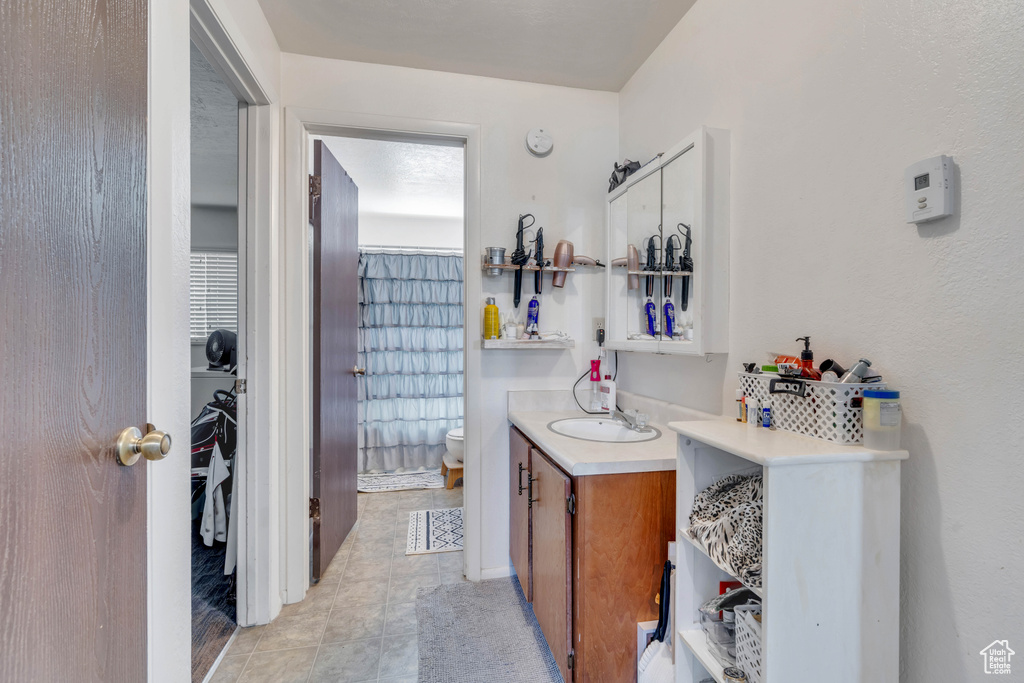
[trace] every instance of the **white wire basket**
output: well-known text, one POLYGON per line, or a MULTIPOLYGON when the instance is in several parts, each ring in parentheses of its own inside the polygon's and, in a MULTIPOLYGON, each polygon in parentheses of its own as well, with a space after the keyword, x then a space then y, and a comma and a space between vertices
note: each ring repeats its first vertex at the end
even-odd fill
MULTIPOLYGON (((785 377, 772 374, 753 374, 741 372, 739 376, 740 385, 744 395, 760 406, 772 406, 772 423, 776 428, 842 444, 857 444, 863 441, 863 418, 861 405, 853 406, 854 400, 862 397, 864 389, 885 389, 885 383, 858 384, 833 383, 785 377), (773 381, 776 393, 772 393, 773 381)), ((752 415, 751 420, 761 417, 752 415)))
POLYGON ((735 607, 736 621, 736 666, 746 674, 748 683, 762 683, 761 660, 762 624, 754 618, 754 614, 761 615, 761 605, 757 604, 739 606, 735 607))

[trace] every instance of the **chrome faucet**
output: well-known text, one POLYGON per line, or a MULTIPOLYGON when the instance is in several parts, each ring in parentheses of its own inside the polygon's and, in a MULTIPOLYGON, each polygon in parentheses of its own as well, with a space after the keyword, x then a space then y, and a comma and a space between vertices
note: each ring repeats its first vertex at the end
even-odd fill
POLYGON ((649 416, 634 410, 623 412, 616 408, 613 412, 613 417, 624 422, 626 426, 635 431, 640 432, 646 429, 649 416))

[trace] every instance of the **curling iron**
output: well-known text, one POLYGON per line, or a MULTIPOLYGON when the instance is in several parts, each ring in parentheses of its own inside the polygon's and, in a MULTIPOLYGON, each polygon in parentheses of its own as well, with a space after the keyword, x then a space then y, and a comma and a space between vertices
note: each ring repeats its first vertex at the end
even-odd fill
POLYGON ((532 226, 535 222, 535 217, 531 214, 519 215, 517 232, 516 237, 517 241, 517 245, 510 258, 510 263, 519 267, 515 270, 514 281, 514 307, 518 309, 521 299, 522 280, 523 272, 522 267, 526 265, 529 259, 529 254, 525 251, 524 238, 524 232, 526 228, 532 226), (527 226, 524 222, 527 217, 533 220, 527 226))

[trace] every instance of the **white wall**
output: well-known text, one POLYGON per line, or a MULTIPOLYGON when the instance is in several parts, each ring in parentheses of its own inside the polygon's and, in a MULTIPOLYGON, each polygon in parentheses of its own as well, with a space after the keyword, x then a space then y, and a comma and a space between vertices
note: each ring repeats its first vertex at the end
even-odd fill
POLYGON ((359 211, 359 245, 426 247, 464 249, 464 220, 459 217, 417 215, 367 212, 359 211))
POLYGON ((1024 481, 1020 450, 1024 431, 1016 415, 1023 372, 1024 280, 1020 273, 1024 228, 1024 14, 1012 0, 959 3, 864 0, 755 2, 748 0, 700 0, 620 93, 620 155, 646 160, 704 124, 732 130, 732 335, 729 358, 685 359, 634 355, 623 361, 622 388, 697 407, 731 409, 739 362, 763 359, 765 350, 797 351, 796 337, 811 334, 817 360, 868 358, 904 396, 903 444, 912 454, 903 468, 901 630, 901 682, 985 680, 979 651, 998 637, 1023 645, 1024 481), (962 209, 956 217, 919 228, 903 223, 902 173, 907 164, 941 153, 952 154, 960 170, 962 209))
MULTIPOLYGON (((445 73, 300 56, 282 54, 282 97, 284 106, 475 124, 481 129, 481 241, 484 246, 503 245, 511 252, 519 213, 535 213, 551 250, 559 238, 572 239, 578 254, 598 255, 603 249, 604 190, 617 149, 617 96, 613 94, 445 73), (553 133, 556 145, 551 156, 539 160, 528 155, 523 141, 528 129, 540 125, 553 133)), ((541 328, 561 328, 580 341, 574 351, 513 352, 482 352, 477 344, 467 350, 466 365, 478 364, 482 371, 482 386, 469 388, 467 400, 482 402, 482 504, 482 567, 486 576, 508 571, 508 493, 506 392, 511 389, 566 389, 583 370, 594 348, 590 343, 592 310, 601 310, 601 274, 593 271, 570 275, 564 289, 553 290, 547 281, 541 307, 541 328)), ((500 279, 485 278, 483 291, 468 293, 467 315, 481 315, 484 296, 495 296, 502 312, 511 309, 511 276, 500 279)), ((527 278, 522 313, 532 292, 532 279, 527 278)), ((480 257, 467 253, 468 265, 480 257)))

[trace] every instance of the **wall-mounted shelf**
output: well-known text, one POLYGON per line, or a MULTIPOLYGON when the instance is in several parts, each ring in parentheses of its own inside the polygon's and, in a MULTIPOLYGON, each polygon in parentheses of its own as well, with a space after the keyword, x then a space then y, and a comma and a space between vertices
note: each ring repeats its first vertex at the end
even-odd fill
POLYGON ((558 338, 560 339, 532 339, 526 340, 504 339, 487 339, 483 340, 483 349, 520 350, 531 349, 535 350, 540 349, 567 349, 574 348, 575 344, 574 340, 558 338))
MULTIPOLYGON (((577 263, 570 267, 558 267, 551 265, 546 265, 539 269, 535 263, 532 262, 523 266, 521 270, 533 272, 539 271, 556 273, 559 272, 569 273, 574 272, 579 268, 603 268, 604 264, 596 265, 577 263)), ((504 271, 514 271, 519 269, 519 266, 508 264, 494 265, 484 262, 481 265, 481 269, 485 271, 492 269, 498 269, 504 271)), ((681 271, 676 271, 674 274, 684 275, 689 274, 681 271)))
POLYGON ((686 276, 693 275, 692 271, 632 271, 627 271, 628 275, 648 276, 655 277, 682 276, 686 276))

